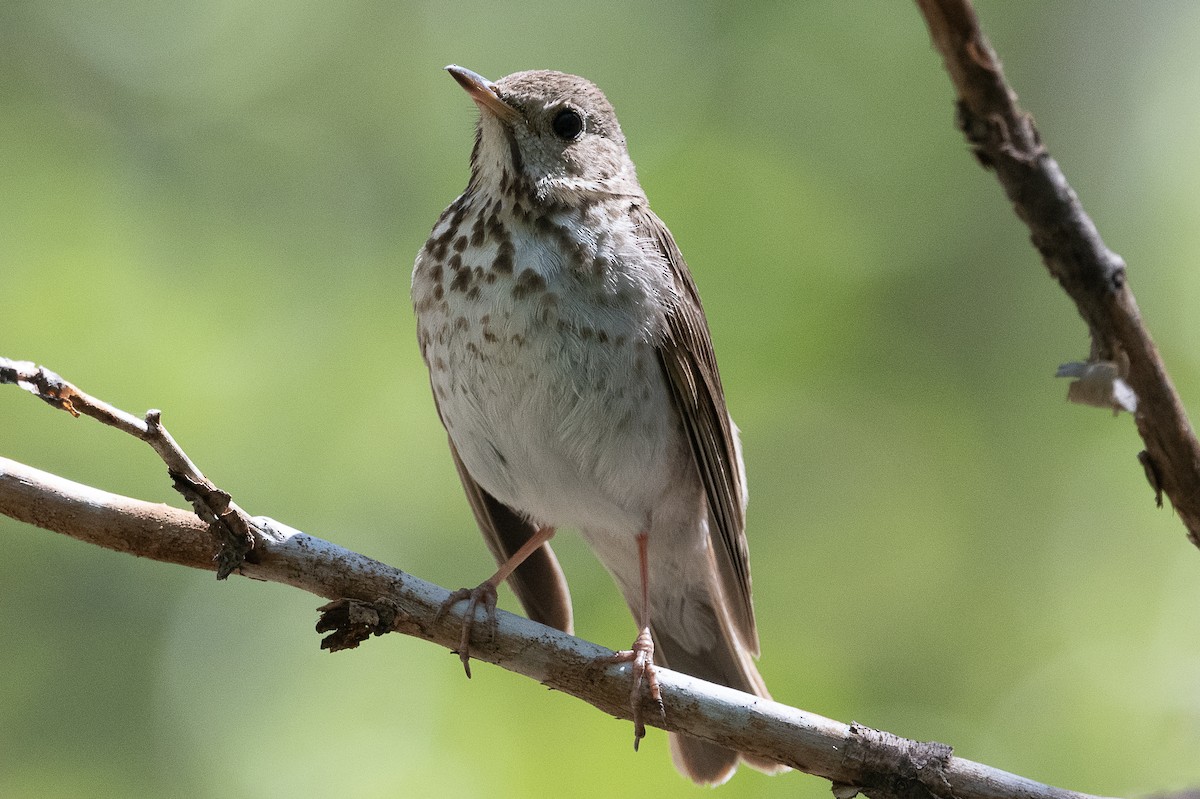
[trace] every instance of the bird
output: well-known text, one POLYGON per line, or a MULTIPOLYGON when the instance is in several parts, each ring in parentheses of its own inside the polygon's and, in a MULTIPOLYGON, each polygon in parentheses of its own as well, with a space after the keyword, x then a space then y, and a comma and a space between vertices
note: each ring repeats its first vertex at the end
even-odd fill
MULTIPOLYGON (((544 69, 516 72, 494 82, 456 64, 445 67, 479 109, 467 188, 442 212, 415 261, 411 284, 418 342, 453 459, 476 521, 500 569, 476 588, 453 592, 441 611, 467 600, 458 653, 469 677, 472 630, 481 609, 494 629, 497 588, 507 581, 530 618, 569 633, 574 625, 567 581, 549 542, 559 528, 575 528, 616 582, 639 628, 633 647, 613 657, 631 663, 635 748, 645 729, 640 709, 645 693, 663 712, 655 664, 770 699, 754 661, 759 652, 745 529, 746 481, 738 430, 730 417, 698 289, 671 232, 649 207, 613 107, 598 87, 581 77, 544 69)), ((728 781, 741 761, 772 774, 784 767, 701 739, 671 734, 671 756, 680 773, 702 785, 728 781)))

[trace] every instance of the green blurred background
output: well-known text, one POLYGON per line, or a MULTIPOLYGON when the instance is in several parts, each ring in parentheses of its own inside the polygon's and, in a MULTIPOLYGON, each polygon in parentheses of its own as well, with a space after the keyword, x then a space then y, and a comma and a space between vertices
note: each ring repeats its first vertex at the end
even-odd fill
MULTIPOLYGON (((953 126, 952 92, 914 5, 904 2, 619 3, 546 7, 543 3, 213 2, 6 2, 0 15, 0 356, 38 360, 93 393, 135 413, 154 406, 200 467, 245 506, 451 587, 477 583, 492 567, 454 475, 417 351, 408 296, 411 261, 439 212, 465 185, 475 109, 441 67, 455 61, 492 77, 535 66, 578 72, 596 81, 616 105, 645 189, 681 244, 705 298, 732 410, 743 428, 752 497, 749 521, 765 677, 778 699, 824 715, 953 744, 959 755, 1077 790, 1123 795, 1200 784, 1200 557, 1169 509, 1157 510, 1135 457, 1141 446, 1130 419, 1068 404, 1055 366, 1087 354, 1085 326, 1044 270, 994 180, 977 167, 953 126)), ((285 588, 140 561, 0 519, 0 796, 387 797, 697 795, 668 765, 665 736, 655 731, 635 756, 629 725, 485 664, 468 683, 452 654, 398 635, 337 656, 319 651, 314 597, 285 588)), ((1133 289, 1186 402, 1199 409, 1200 59, 1197 4, 1151 0, 1133 4, 980 0, 979 11, 1017 89, 1111 247, 1128 259, 1133 289)), ((0 392, 0 454, 120 493, 175 503, 161 467, 147 447, 87 420, 74 421, 12 388, 0 392)), ((580 634, 610 646, 626 646, 635 630, 613 586, 574 535, 556 543, 572 583, 580 634)), ((828 783, 799 774, 769 779, 743 770, 721 796, 827 796, 828 783)))

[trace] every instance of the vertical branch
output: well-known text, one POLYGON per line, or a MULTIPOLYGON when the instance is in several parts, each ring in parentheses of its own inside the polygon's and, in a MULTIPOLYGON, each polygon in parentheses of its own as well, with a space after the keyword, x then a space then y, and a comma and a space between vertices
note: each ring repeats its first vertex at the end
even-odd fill
POLYGON ((1092 336, 1091 362, 1110 362, 1137 396, 1135 420, 1146 450, 1138 456, 1154 489, 1167 495, 1187 528, 1190 540, 1200 547, 1200 444, 1154 343, 1143 322, 1127 278, 1126 265, 1120 257, 1107 248, 1055 160, 1047 152, 1031 116, 1021 109, 1003 74, 1001 63, 979 26, 978 18, 969 0, 916 0, 958 95, 958 124, 982 166, 994 172, 1020 219, 1031 229, 1031 239, 1051 274, 1074 301, 1092 336))

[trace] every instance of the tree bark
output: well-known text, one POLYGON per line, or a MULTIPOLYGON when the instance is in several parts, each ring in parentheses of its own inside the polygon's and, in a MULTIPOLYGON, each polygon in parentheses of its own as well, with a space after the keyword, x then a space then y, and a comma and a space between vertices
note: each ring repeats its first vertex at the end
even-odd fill
POLYGON ((1049 155, 1031 116, 1017 105, 1016 95, 1005 80, 1000 61, 981 29, 974 9, 968 0, 916 0, 958 95, 956 120, 981 165, 995 174, 1021 221, 1029 227, 1032 241, 1050 273, 1073 300, 1092 337, 1091 366, 1102 365, 1112 368, 1059 370, 1064 375, 1085 371, 1108 383, 1109 405, 1119 409, 1121 381, 1136 395, 1135 421, 1146 448, 1138 456, 1157 498, 1165 492, 1183 522, 1191 541, 1200 547, 1200 444, 1135 301, 1124 260, 1107 248, 1055 160, 1049 155))

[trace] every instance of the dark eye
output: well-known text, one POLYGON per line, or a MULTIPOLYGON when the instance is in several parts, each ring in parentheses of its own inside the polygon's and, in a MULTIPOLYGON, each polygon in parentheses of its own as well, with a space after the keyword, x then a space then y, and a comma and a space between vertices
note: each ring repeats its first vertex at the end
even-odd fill
POLYGON ((566 141, 575 140, 582 133, 584 125, 583 117, 573 109, 567 108, 558 112, 553 119, 552 128, 556 135, 566 141))

